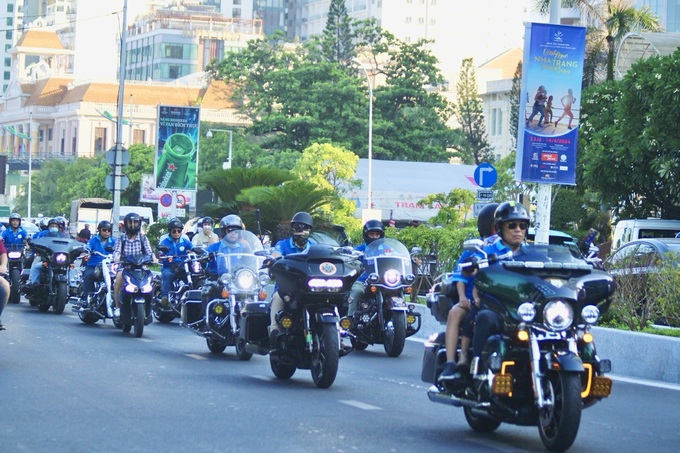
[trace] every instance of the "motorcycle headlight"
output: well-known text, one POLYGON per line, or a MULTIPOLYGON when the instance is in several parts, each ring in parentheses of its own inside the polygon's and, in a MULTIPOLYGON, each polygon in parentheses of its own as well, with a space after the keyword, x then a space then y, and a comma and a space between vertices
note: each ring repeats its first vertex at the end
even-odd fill
POLYGON ((221 275, 219 279, 219 284, 223 286, 227 286, 231 284, 232 278, 230 274, 229 273, 225 273, 221 275))
POLYGON ((8 258, 11 259, 17 259, 21 258, 22 252, 18 251, 12 251, 8 252, 8 258))
POLYGON ((239 289, 246 290, 250 290, 255 286, 256 278, 255 274, 251 270, 247 269, 243 269, 236 273, 236 285, 239 289))
POLYGON ((54 257, 54 261, 58 264, 64 264, 67 260, 67 255, 63 253, 57 253, 54 257))
POLYGON ((335 292, 339 291, 343 287, 343 283, 341 279, 332 279, 313 278, 308 281, 308 285, 311 291, 314 292, 330 291, 335 292))
POLYGON ((600 314, 599 310, 596 306, 592 305, 588 305, 583 308, 581 312, 581 316, 585 323, 590 324, 595 324, 599 318, 600 314))
POLYGON ((544 323, 552 330, 557 331, 562 331, 570 327, 573 321, 573 310, 570 305, 560 300, 556 300, 547 303, 544 309, 543 314, 544 323))
POLYGON ((270 278, 268 274, 266 273, 260 273, 259 275, 259 279, 261 286, 265 286, 269 284, 270 280, 270 278))
POLYGON ((191 272, 195 274, 198 274, 202 272, 202 268, 200 262, 198 261, 193 261, 191 264, 191 272))
POLYGON ((125 292, 132 294, 133 293, 137 293, 139 290, 139 288, 135 285, 131 283, 129 283, 125 285, 125 292))
POLYGON ((530 322, 534 320, 536 314, 536 310, 533 304, 529 302, 523 302, 518 308, 517 312, 522 321, 526 322, 530 322))
POLYGON ((376 273, 371 273, 367 278, 366 282, 369 284, 377 284, 379 281, 380 280, 380 276, 376 273))
POLYGON ((153 287, 151 283, 146 283, 146 284, 142 286, 141 291, 143 293, 150 293, 153 291, 153 287))
POLYGON ((390 287, 394 287, 398 285, 399 284, 401 280, 401 276, 400 272, 394 269, 391 269, 384 273, 384 281, 386 285, 390 287))
POLYGON ((414 274, 408 274, 404 276, 404 280, 405 284, 410 285, 411 285, 415 282, 416 278, 414 274))

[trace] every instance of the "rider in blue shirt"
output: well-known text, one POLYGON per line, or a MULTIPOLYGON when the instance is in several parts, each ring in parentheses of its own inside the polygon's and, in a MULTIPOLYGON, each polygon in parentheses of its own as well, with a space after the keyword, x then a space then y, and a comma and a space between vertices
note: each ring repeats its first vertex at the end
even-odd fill
POLYGON ((168 257, 174 257, 171 259, 164 259, 161 272, 161 304, 166 307, 168 306, 168 300, 167 296, 171 289, 177 261, 183 262, 189 252, 193 250, 194 246, 192 242, 187 237, 182 235, 183 225, 181 221, 175 217, 169 220, 167 227, 169 235, 160 242, 159 246, 165 246, 170 249, 162 255, 168 257))
MULTIPOLYGON (((374 241, 385 237, 384 227, 381 221, 377 220, 368 220, 363 227, 363 238, 365 242, 355 247, 355 250, 365 252, 367 246, 374 241)), ((365 286, 365 282, 370 272, 366 269, 359 278, 355 282, 352 287, 348 300, 348 316, 352 317, 357 310, 359 300, 363 294, 365 286)), ((364 257, 364 263, 366 261, 364 257)))
POLYGON ((112 223, 106 220, 102 220, 97 227, 97 234, 93 235, 87 243, 87 249, 91 252, 97 252, 99 253, 92 253, 88 258, 86 266, 82 276, 83 280, 83 293, 85 297, 83 304, 87 304, 87 295, 94 292, 95 273, 95 269, 105 258, 98 254, 111 255, 113 251, 110 252, 105 249, 108 247, 114 248, 115 244, 115 240, 112 236, 112 223))
POLYGON ((1 237, 7 249, 10 249, 12 245, 23 245, 29 236, 25 229, 21 225, 21 215, 15 212, 9 216, 9 227, 3 231, 1 237))
MULTIPOLYGON (((227 254, 250 253, 253 252, 248 242, 241 239, 241 233, 244 229, 243 223, 241 219, 238 215, 231 214, 222 218, 219 224, 219 228, 222 235, 221 240, 208 246, 205 252, 211 252, 219 254, 227 254)), ((208 273, 215 275, 220 275, 229 271, 227 261, 224 257, 215 256, 215 258, 211 259, 208 266, 208 273)))
MULTIPOLYGON (((48 229, 35 234, 32 239, 37 239, 47 237, 70 239, 70 235, 66 230, 66 218, 59 216, 48 220, 48 229)), ((43 267, 42 264, 42 258, 38 255, 36 255, 32 264, 29 277, 29 280, 26 285, 26 288, 31 288, 37 284, 43 267)))

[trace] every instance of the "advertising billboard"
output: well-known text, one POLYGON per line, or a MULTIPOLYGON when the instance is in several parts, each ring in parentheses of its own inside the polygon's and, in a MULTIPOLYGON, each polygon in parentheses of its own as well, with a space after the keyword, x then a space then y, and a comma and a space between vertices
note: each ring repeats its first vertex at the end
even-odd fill
POLYGON ((158 127, 155 166, 155 184, 157 189, 172 190, 196 190, 196 178, 198 159, 200 107, 184 107, 159 105, 158 110, 158 127))

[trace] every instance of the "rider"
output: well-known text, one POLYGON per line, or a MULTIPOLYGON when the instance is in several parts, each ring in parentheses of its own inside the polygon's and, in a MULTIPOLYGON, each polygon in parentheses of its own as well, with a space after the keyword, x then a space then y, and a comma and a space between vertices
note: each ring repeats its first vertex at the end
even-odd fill
POLYGON ((197 225, 199 229, 195 235, 193 236, 191 240, 194 245, 202 245, 206 247, 215 243, 217 243, 220 239, 218 235, 213 232, 213 222, 212 218, 206 216, 198 221, 197 225))
MULTIPOLYGON (((66 230, 66 218, 59 216, 54 218, 50 218, 48 221, 48 229, 40 232, 36 233, 33 240, 45 237, 64 238, 70 238, 70 236, 66 230)), ((26 288, 31 288, 37 284, 43 267, 42 264, 42 258, 38 255, 36 255, 30 269, 29 279, 26 285, 26 288)))
MULTIPOLYGON (((248 253, 252 252, 250 245, 245 241, 241 240, 241 232, 245 229, 241 218, 237 215, 231 214, 222 218, 219 225, 223 238, 218 242, 214 243, 207 247, 206 252, 227 254, 242 253, 248 253)), ((208 273, 214 275, 220 275, 229 270, 224 268, 225 260, 211 259, 208 268, 208 273)))
MULTIPOLYGON (((469 368, 469 361, 467 355, 472 339, 472 330, 475 318, 479 310, 479 298, 474 287, 475 274, 462 271, 461 264, 469 260, 474 253, 470 251, 463 251, 453 272, 453 280, 458 297, 458 302, 450 309, 447 317, 445 341, 447 361, 445 367, 439 377, 439 381, 450 380, 457 378, 456 370, 469 368), (458 344, 459 332, 463 334, 460 336, 461 350, 458 362, 455 362, 455 354, 458 344)), ((498 237, 496 233, 494 218, 498 203, 490 203, 480 210, 477 220, 478 233, 486 245, 492 244, 498 237)))
MULTIPOLYGON (((357 246, 355 250, 363 252, 367 249, 365 248, 374 241, 385 237, 385 231, 382 222, 378 220, 368 220, 363 227, 363 235, 364 243, 357 246)), ((352 317, 357 309, 359 300, 364 292, 365 286, 365 282, 370 272, 364 271, 360 277, 355 282, 352 287, 348 301, 349 304, 347 316, 352 317)))
POLYGON ((160 242, 159 246, 165 246, 169 248, 169 251, 162 254, 166 257, 174 257, 171 259, 164 259, 161 272, 161 303, 165 308, 169 307, 168 296, 172 286, 172 282, 175 272, 175 267, 173 263, 176 258, 181 263, 187 256, 189 251, 193 250, 194 246, 190 240, 186 237, 182 236, 183 226, 182 222, 178 218, 173 218, 168 221, 167 228, 168 236, 160 242))
MULTIPOLYGON (((97 234, 91 237, 87 244, 87 249, 92 252, 98 252, 105 255, 109 255, 113 253, 106 250, 107 247, 114 247, 116 242, 112 235, 112 223, 106 220, 102 220, 97 227, 97 234)), ((87 296, 95 290, 94 284, 95 280, 95 269, 105 258, 97 253, 92 253, 87 260, 87 264, 82 276, 83 286, 83 293, 85 298, 82 302, 83 305, 87 304, 87 296)))
MULTIPOLYGON (((496 230, 499 234, 499 238, 491 244, 484 248, 484 252, 488 255, 495 254, 499 256, 510 252, 514 254, 521 253, 521 248, 525 241, 530 219, 528 211, 522 204, 512 201, 500 203, 494 214, 494 222, 496 230)), ((487 308, 482 307, 476 318, 472 342, 474 358, 479 358, 488 338, 492 335, 503 333, 503 318, 497 313, 487 308)), ((465 378, 461 376, 456 380, 465 378)))
POLYGON ((2 241, 0 241, 0 331, 5 330, 1 320, 1 316, 5 306, 6 306, 9 299, 10 291, 10 287, 9 283, 2 275, 7 274, 7 268, 8 258, 7 251, 2 241))
MULTIPOLYGON (((124 217, 123 224, 125 231, 116 242, 114 252, 114 261, 118 262, 124 257, 138 255, 143 253, 153 256, 153 261, 157 263, 157 258, 153 254, 151 246, 147 237, 140 232, 141 224, 141 218, 138 213, 130 212, 124 217)), ((114 316, 119 317, 120 315, 119 294, 123 284, 122 269, 116 273, 113 296, 115 305, 114 316)), ((149 325, 152 321, 152 316, 148 316, 146 322, 149 325)))
POLYGON ((2 232, 1 237, 5 245, 23 245, 28 237, 29 235, 26 231, 21 225, 21 215, 15 212, 10 214, 9 219, 9 227, 2 232))
MULTIPOLYGON (((289 238, 280 240, 276 243, 270 259, 265 260, 265 264, 270 263, 274 260, 292 253, 300 253, 308 251, 311 245, 317 244, 310 236, 313 226, 313 219, 309 213, 302 211, 295 214, 291 220, 290 224, 293 235, 289 238)), ((273 345, 280 329, 276 319, 277 314, 285 308, 282 298, 278 295, 278 289, 273 293, 270 309, 270 343, 273 345)))

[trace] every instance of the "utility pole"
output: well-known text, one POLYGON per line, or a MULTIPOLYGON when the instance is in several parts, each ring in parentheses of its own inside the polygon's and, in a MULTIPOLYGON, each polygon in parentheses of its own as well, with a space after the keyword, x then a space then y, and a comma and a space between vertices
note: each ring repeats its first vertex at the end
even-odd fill
POLYGON ((117 126, 117 130, 115 148, 115 159, 113 167, 113 200, 112 219, 113 233, 117 235, 119 231, 120 194, 123 189, 122 184, 123 153, 128 152, 122 147, 123 125, 124 87, 126 59, 127 9, 127 0, 124 0, 122 25, 120 45, 120 57, 119 80, 117 126))

